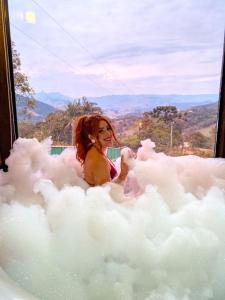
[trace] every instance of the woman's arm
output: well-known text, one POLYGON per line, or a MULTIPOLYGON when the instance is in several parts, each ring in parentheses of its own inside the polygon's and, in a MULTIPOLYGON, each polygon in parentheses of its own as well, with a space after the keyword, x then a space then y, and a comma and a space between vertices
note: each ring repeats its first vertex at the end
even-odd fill
POLYGON ((121 158, 121 170, 119 176, 114 179, 113 182, 116 183, 122 183, 125 179, 127 175, 129 170, 128 167, 127 163, 125 163, 124 155, 122 155, 121 158))

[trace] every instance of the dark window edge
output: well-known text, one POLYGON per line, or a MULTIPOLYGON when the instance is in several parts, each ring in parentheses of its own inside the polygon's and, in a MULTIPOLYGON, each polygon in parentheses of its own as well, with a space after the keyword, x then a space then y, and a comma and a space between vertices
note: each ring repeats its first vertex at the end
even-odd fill
POLYGON ((222 64, 221 77, 220 86, 219 101, 218 116, 217 127, 217 131, 215 147, 215 157, 225 157, 225 35, 224 33, 224 38, 223 55, 222 64))
POLYGON ((5 161, 9 155, 14 141, 18 138, 17 116, 16 113, 16 103, 14 86, 13 69, 11 48, 10 29, 9 23, 8 4, 7 0, 0 0, 0 168, 7 172, 7 167, 5 161))

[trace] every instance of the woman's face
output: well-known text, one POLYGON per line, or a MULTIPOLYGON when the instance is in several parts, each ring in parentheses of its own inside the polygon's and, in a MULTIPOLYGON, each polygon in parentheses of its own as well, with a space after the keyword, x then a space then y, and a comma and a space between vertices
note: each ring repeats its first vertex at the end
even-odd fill
POLYGON ((113 143, 113 135, 112 130, 108 124, 105 120, 101 120, 99 123, 97 135, 101 146, 103 148, 111 147, 113 143))

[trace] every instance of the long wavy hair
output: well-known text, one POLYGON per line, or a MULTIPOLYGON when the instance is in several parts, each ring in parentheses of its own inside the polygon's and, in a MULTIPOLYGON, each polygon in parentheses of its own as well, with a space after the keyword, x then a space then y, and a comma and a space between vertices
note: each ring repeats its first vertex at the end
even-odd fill
POLYGON ((76 156, 77 160, 81 162, 83 166, 87 153, 93 145, 92 141, 90 140, 89 135, 93 136, 99 143, 98 135, 99 123, 99 122, 103 120, 106 122, 112 131, 113 136, 114 140, 117 144, 120 144, 115 134, 115 133, 114 129, 109 121, 105 116, 98 114, 96 114, 92 115, 87 115, 81 116, 78 120, 74 120, 73 123, 73 144, 76 148, 77 149, 76 156))

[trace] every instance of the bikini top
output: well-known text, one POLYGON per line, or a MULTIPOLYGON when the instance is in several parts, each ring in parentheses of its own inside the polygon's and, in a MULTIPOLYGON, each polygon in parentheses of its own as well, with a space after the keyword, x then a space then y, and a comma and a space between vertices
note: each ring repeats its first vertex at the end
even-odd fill
POLYGON ((115 165, 113 163, 109 158, 108 160, 110 164, 110 174, 111 180, 115 178, 117 175, 117 171, 115 165))

